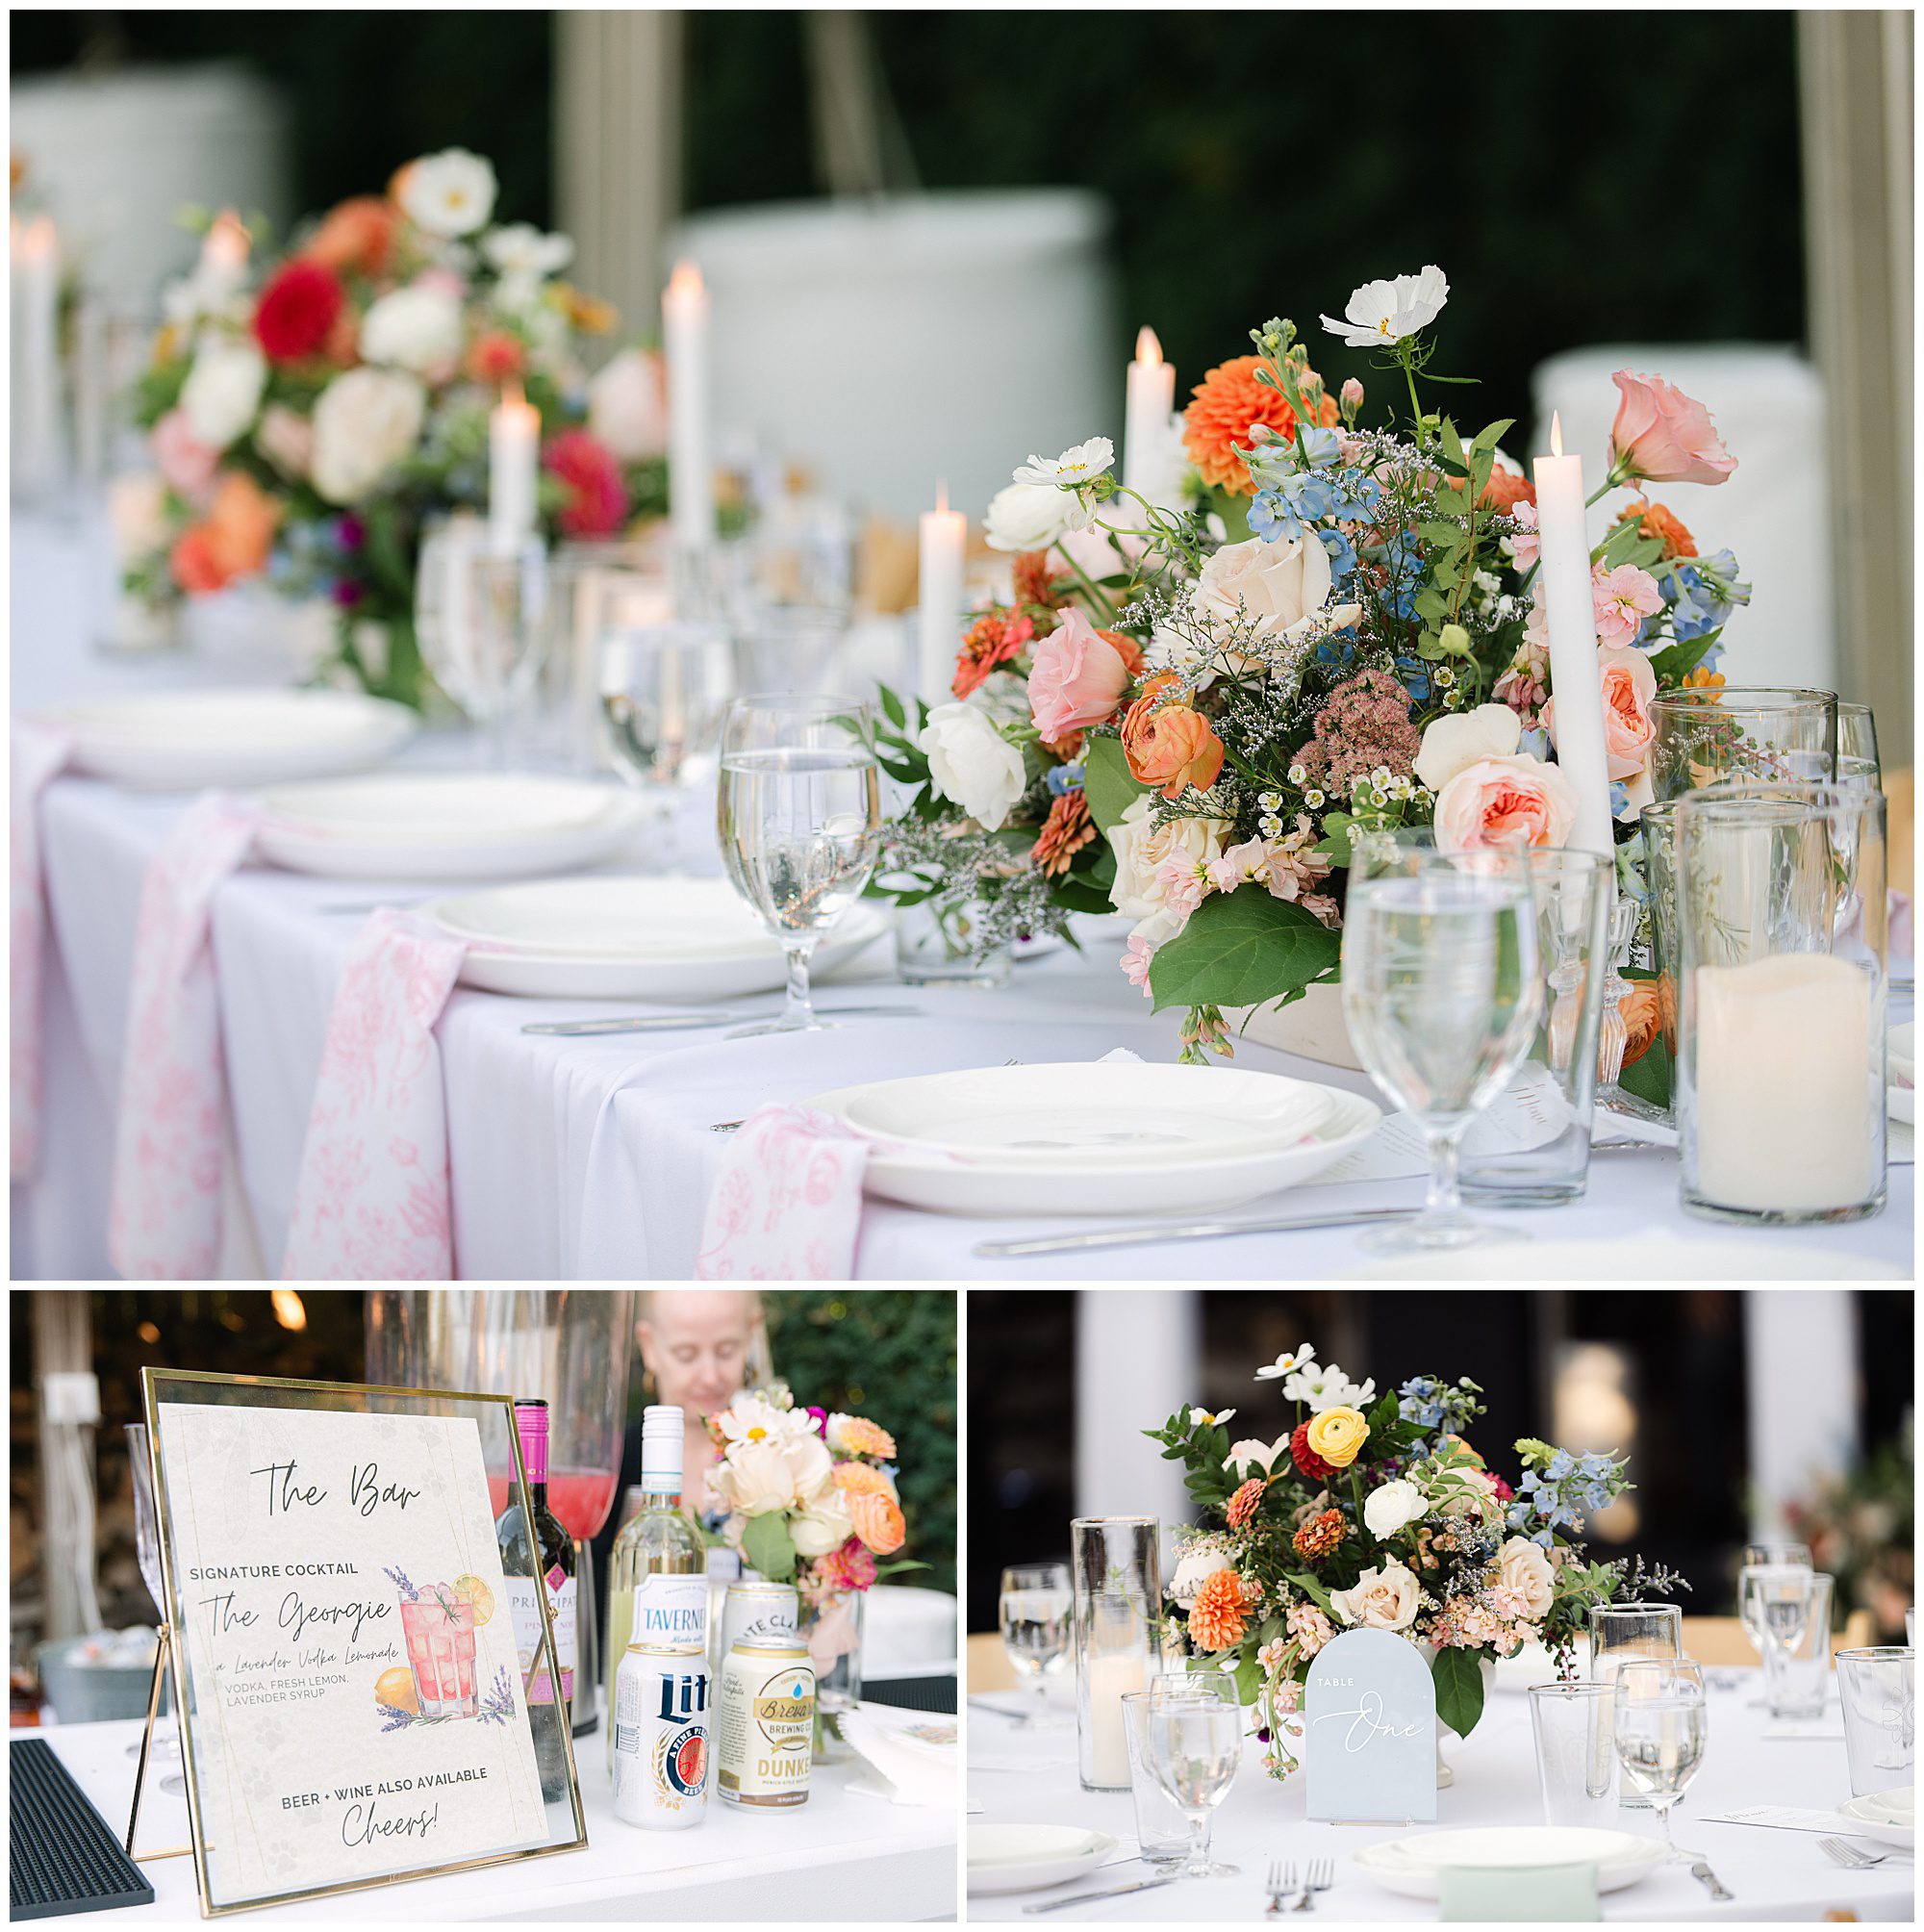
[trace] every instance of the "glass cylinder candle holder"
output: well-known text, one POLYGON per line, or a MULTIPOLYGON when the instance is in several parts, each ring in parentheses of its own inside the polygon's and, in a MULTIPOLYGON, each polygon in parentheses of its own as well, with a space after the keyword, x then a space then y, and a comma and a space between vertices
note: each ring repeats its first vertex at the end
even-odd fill
POLYGON ((1658 694, 1649 704, 1653 734, 1649 773, 1656 800, 1672 800, 1733 776, 1772 780, 1808 775, 1808 767, 1786 761, 1785 753, 1836 755, 1838 710, 1835 694, 1808 688, 1703 686, 1658 694))
POLYGON ((1872 1646, 1837 1650, 1835 1661, 1853 1796, 1865 1796, 1914 1784, 1914 1650, 1908 1646, 1872 1646))
POLYGON ((1123 1696, 1146 1690, 1161 1669, 1159 1525, 1153 1516, 1077 1517, 1072 1524, 1073 1608, 1079 1775, 1084 1790, 1128 1792, 1131 1785, 1123 1696))
POLYGON ((1682 1200, 1687 1210, 1711 1218, 1776 1224, 1854 1220, 1881 1210, 1886 1195, 1886 922, 1884 799, 1863 785, 1726 782, 1680 801, 1677 815, 1677 917, 1681 979, 1676 1096, 1682 1156, 1682 1200))

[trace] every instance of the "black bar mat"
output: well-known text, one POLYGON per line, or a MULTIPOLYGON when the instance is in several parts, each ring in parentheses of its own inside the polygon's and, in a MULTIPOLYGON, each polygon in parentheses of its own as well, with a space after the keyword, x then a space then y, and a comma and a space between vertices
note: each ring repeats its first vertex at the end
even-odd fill
POLYGON ((897 1707, 933 1713, 955 1714, 957 1707, 957 1683, 953 1674, 924 1677, 886 1679, 864 1683, 861 1694, 864 1700, 897 1707))
POLYGON ((154 1890, 122 1849, 122 1844, 43 1739, 30 1739, 10 1743, 10 1919, 39 1919, 154 1902, 154 1890))

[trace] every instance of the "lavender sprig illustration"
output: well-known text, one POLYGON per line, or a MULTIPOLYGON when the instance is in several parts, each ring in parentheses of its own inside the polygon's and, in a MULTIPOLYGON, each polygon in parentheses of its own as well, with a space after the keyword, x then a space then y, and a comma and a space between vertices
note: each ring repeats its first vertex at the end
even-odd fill
POLYGON ((384 1734, 406 1728, 419 1722, 427 1721, 417 1712, 382 1702, 377 1704, 377 1710, 384 1719, 381 1729, 384 1734))
POLYGON ((418 1593, 404 1572, 399 1567, 384 1568, 384 1573, 411 1602, 418 1599, 418 1593))
POLYGON ((477 1716, 482 1723, 511 1721, 515 1715, 514 1693, 508 1670, 505 1665, 499 1668, 494 1686, 483 1695, 477 1716))

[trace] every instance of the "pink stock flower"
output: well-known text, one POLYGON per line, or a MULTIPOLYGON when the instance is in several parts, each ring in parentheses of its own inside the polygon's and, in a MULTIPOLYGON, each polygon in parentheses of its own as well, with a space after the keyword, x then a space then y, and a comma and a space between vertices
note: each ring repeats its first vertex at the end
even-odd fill
POLYGON ((1592 584, 1597 637, 1601 645, 1631 645, 1638 635, 1643 618, 1661 610, 1664 598, 1655 578, 1639 568, 1626 564, 1608 572, 1594 571, 1592 584))
POLYGON ((1130 935, 1121 965, 1130 982, 1141 990, 1145 999, 1152 999, 1153 993, 1150 981, 1150 970, 1154 949, 1147 939, 1140 935, 1130 935))
POLYGON ((1736 466, 1717 434, 1708 409, 1661 378, 1621 370, 1611 377, 1621 394, 1610 441, 1610 480, 1614 483, 1633 477, 1659 482, 1685 481, 1715 485, 1727 479, 1736 466))
POLYGON ((1353 410, 1360 408, 1364 398, 1363 386, 1358 378, 1352 376, 1342 384, 1339 394, 1340 402, 1353 410))
POLYGON ((1479 760, 1449 779, 1438 795, 1433 815, 1437 847, 1447 852, 1504 847, 1520 837, 1531 847, 1560 848, 1567 844, 1576 815, 1577 797, 1569 780, 1559 768, 1521 754, 1479 760))
POLYGON ((1516 711, 1524 729, 1532 728, 1538 721, 1538 712, 1548 697, 1549 659, 1547 642, 1529 627, 1510 664, 1498 677, 1492 690, 1493 699, 1516 711))
POLYGON ((1027 687, 1033 724, 1046 741, 1061 740, 1071 732, 1105 723, 1113 716, 1129 682, 1129 669, 1122 653, 1096 630, 1078 608, 1062 611, 1057 627, 1033 648, 1027 687))
POLYGON ((1512 557, 1518 569, 1526 571, 1536 565, 1540 554, 1540 540, 1538 530, 1538 513, 1535 503, 1520 501, 1511 506, 1507 514, 1517 526, 1510 539, 1512 557))
POLYGON ((151 445, 157 467, 168 489, 196 505, 209 495, 220 452, 194 437, 185 410, 177 407, 157 419, 151 435, 151 445))
POLYGON ((1179 915, 1185 920, 1198 907, 1212 885, 1214 868, 1200 867, 1189 861, 1178 859, 1170 862, 1160 869, 1158 877, 1164 891, 1164 903, 1167 910, 1179 915))

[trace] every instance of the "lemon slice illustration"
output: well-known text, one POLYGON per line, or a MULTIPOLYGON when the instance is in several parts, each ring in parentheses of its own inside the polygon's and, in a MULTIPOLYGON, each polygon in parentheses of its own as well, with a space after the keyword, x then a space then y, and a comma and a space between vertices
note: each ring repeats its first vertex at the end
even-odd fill
POLYGON ((455 1579, 452 1588, 457 1599, 469 1602, 473 1605, 473 1623, 476 1628, 485 1626, 493 1616, 495 1607, 494 1593, 482 1580, 471 1574, 465 1574, 455 1579))
POLYGON ((419 1708, 418 1693, 413 1672, 407 1665, 392 1667, 382 1674, 375 1685, 376 1703, 410 1713, 418 1713, 419 1708))

